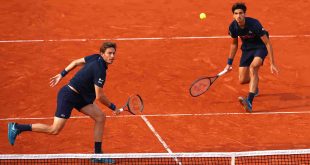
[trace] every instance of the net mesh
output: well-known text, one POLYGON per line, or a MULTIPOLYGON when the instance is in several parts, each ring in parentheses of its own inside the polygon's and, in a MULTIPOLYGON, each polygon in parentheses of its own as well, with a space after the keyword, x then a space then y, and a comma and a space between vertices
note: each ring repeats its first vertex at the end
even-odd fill
POLYGON ((171 154, 167 153, 151 153, 143 154, 139 153, 125 154, 36 154, 38 155, 30 154, 25 155, 13 154, 4 154, 0 155, 0 164, 46 164, 96 164, 100 163, 109 164, 119 164, 142 165, 162 165, 166 164, 171 165, 191 165, 195 164, 200 165, 267 165, 310 165, 310 150, 306 149, 307 150, 285 150, 263 151, 241 152, 224 152, 188 153, 175 153, 171 154))

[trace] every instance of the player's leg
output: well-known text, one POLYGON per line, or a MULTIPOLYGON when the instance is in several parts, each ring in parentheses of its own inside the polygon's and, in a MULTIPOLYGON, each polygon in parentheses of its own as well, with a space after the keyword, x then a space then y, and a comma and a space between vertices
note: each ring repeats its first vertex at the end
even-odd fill
POLYGON ((102 151, 101 146, 104 129, 104 128, 106 117, 105 113, 102 112, 96 104, 88 104, 88 105, 81 108, 80 112, 84 113, 85 115, 89 116, 95 121, 94 130, 95 151, 95 153, 102 153, 102 151))
MULTIPOLYGON (((239 83, 242 84, 246 84, 250 83, 250 70, 249 68, 251 67, 239 67, 239 83)), ((257 96, 259 91, 258 86, 257 87, 255 90, 255 96, 257 96)))
POLYGON ((245 110, 249 112, 252 112, 252 106, 253 100, 255 96, 257 91, 258 91, 258 83, 259 79, 258 74, 259 69, 263 62, 263 59, 260 57, 255 57, 252 62, 249 68, 250 83, 249 84, 249 93, 247 97, 246 98, 242 97, 240 97, 238 98, 240 103, 241 103, 245 110))
POLYGON ((32 131, 34 132, 45 133, 53 135, 55 135, 59 134, 59 133, 64 127, 67 120, 67 119, 56 117, 54 117, 54 121, 52 125, 42 124, 40 123, 32 124, 32 131))
MULTIPOLYGON (((94 130, 94 136, 95 146, 94 144, 95 149, 95 153, 102 153, 102 139, 103 135, 106 116, 104 112, 102 112, 96 104, 90 104, 80 109, 80 112, 84 113, 84 114, 89 116, 95 121, 94 130)), ((110 158, 99 158, 97 159, 91 159, 92 162, 97 163, 103 163, 114 164, 115 162, 115 160, 110 158)))
POLYGON ((260 57, 255 57, 252 62, 249 68, 250 72, 250 77, 249 90, 248 99, 251 104, 252 104, 254 97, 256 94, 258 87, 259 77, 258 75, 259 69, 263 62, 263 59, 260 57))
MULTIPOLYGON (((242 55, 240 59, 239 70, 239 82, 242 84, 246 84, 250 83, 251 79, 250 74, 250 66, 254 58, 254 52, 252 51, 243 50, 242 53, 242 55)), ((246 111, 251 112, 252 112, 252 106, 251 104, 246 97, 243 97, 241 96, 237 98, 246 111)))
POLYGON ((57 99, 57 109, 55 114, 54 121, 52 125, 43 124, 39 123, 33 124, 24 124, 12 123, 8 123, 8 138, 11 145, 14 145, 17 135, 25 131, 30 131, 43 133, 47 133, 53 135, 57 135, 63 128, 68 118, 70 117, 72 109, 73 109, 73 105, 71 105, 71 100, 73 99, 74 101, 75 94, 66 86, 65 86, 59 91, 57 99))
POLYGON ((245 66, 243 67, 239 67, 239 83, 242 84, 248 84, 250 81, 249 67, 245 66))
POLYGON ((268 53, 267 48, 261 48, 254 51, 253 50, 254 58, 252 62, 251 61, 250 70, 250 78, 251 78, 249 86, 249 92, 248 99, 251 104, 251 106, 254 98, 254 96, 256 96, 258 92, 258 88, 259 76, 258 77, 260 67, 263 65, 264 60, 268 53))
MULTIPOLYGON (((250 67, 240 66, 239 69, 239 82, 242 84, 247 84, 251 82, 250 69, 250 67)), ((247 98, 243 97, 239 96, 241 97, 238 97, 238 99, 240 103, 244 108, 246 111, 251 112, 252 112, 252 106, 250 102, 249 102, 247 98)))
POLYGON ((24 124, 12 123, 8 123, 8 138, 11 145, 14 145, 17 135, 25 131, 29 131, 43 133, 47 133, 53 135, 57 135, 63 128, 67 120, 67 119, 62 118, 54 117, 54 121, 52 125, 43 124, 39 123, 33 124, 24 124))
POLYGON ((250 76, 249 92, 248 97, 244 98, 243 97, 239 97, 239 100, 240 102, 247 111, 252 112, 252 105, 254 97, 255 96, 258 94, 258 86, 259 78, 258 74, 260 66, 262 66, 265 58, 267 56, 268 52, 266 48, 258 48, 260 49, 256 49, 246 52, 245 54, 249 57, 248 60, 244 60, 248 66, 249 62, 250 62, 249 69, 249 78, 250 76))

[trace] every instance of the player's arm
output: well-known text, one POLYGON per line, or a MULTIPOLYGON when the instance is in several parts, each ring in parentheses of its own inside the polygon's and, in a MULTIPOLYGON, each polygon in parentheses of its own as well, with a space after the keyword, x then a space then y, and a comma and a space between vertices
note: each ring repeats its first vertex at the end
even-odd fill
POLYGON ((279 71, 278 70, 277 66, 275 64, 274 55, 272 45, 269 39, 266 34, 262 36, 261 39, 264 43, 265 44, 268 51, 269 56, 270 56, 271 72, 274 73, 278 74, 279 71))
POLYGON ((50 86, 53 87, 59 83, 62 78, 77 66, 85 64, 85 60, 84 58, 80 58, 80 59, 73 60, 63 71, 50 79, 50 86))
POLYGON ((87 62, 85 62, 85 58, 81 58, 79 59, 73 60, 64 70, 67 72, 69 72, 75 68, 77 66, 83 65, 87 62))
POLYGON ((97 100, 104 105, 114 111, 116 108, 116 106, 110 101, 109 100, 105 95, 103 91, 103 88, 100 87, 95 84, 94 87, 95 85, 96 100, 97 100))
POLYGON ((231 68, 232 63, 238 49, 238 38, 232 38, 230 46, 230 49, 228 59, 227 64, 225 68, 225 70, 230 70, 231 68))

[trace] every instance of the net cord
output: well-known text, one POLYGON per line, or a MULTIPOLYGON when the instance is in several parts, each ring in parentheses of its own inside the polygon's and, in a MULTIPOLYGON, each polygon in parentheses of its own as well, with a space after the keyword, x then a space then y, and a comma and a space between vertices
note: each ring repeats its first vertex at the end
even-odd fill
POLYGON ((63 154, 2 154, 0 155, 0 159, 61 159, 65 158, 72 159, 76 159, 99 158, 103 158, 101 157, 108 158, 171 158, 178 157, 176 158, 189 157, 223 157, 228 158, 226 157, 235 158, 239 157, 258 156, 283 155, 309 154, 310 154, 310 149, 298 149, 296 150, 274 150, 258 151, 236 152, 197 152, 193 153, 189 152, 183 153, 134 153, 100 154, 67 154, 69 153, 63 154))

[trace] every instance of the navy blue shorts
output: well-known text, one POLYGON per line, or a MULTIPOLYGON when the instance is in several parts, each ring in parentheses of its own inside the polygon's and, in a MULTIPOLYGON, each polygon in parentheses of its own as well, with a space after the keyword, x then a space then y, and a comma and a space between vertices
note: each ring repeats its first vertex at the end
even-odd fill
POLYGON ((260 57, 264 63, 264 60, 268 53, 268 51, 266 47, 263 48, 254 49, 248 50, 242 50, 242 55, 240 60, 240 64, 239 67, 249 67, 251 64, 255 56, 256 57, 260 57))
POLYGON ((81 95, 77 93, 72 90, 66 85, 65 86, 61 88, 58 94, 57 101, 57 109, 55 115, 56 117, 68 119, 70 116, 73 108, 74 108, 80 111, 81 109, 82 108, 91 103, 86 102, 81 95))

